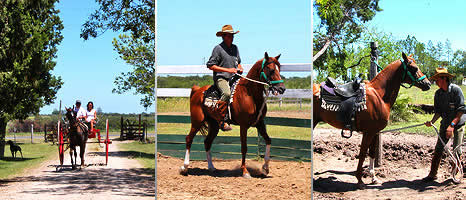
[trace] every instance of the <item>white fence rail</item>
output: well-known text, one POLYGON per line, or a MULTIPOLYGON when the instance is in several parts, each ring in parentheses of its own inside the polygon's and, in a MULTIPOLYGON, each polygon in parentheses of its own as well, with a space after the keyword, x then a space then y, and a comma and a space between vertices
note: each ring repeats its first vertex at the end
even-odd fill
MULTIPOLYGON (((162 65, 157 67, 157 73, 160 74, 212 74, 212 71, 207 68, 206 65, 162 65)), ((157 88, 157 97, 190 97, 191 88, 157 88)), ((279 98, 293 98, 308 99, 312 98, 312 89, 287 89, 283 95, 276 96, 279 98)), ((281 65, 281 72, 312 72, 312 65, 309 63, 285 63, 281 65)), ((252 66, 252 64, 243 64, 244 74, 248 72, 252 66)))

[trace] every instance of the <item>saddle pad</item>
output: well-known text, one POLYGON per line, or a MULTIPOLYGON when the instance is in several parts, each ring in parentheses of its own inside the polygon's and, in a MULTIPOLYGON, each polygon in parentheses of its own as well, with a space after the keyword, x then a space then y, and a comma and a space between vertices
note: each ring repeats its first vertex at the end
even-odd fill
MULTIPOLYGON (((324 89, 321 89, 320 95, 319 99, 320 98, 322 102, 321 107, 326 110, 333 111, 340 111, 342 108, 342 102, 348 99, 343 97, 337 96, 324 89)), ((353 98, 357 98, 355 100, 355 110, 358 112, 367 109, 366 100, 365 84, 361 82, 360 87, 361 93, 355 97, 351 97, 353 98)))
MULTIPOLYGON (((221 96, 217 86, 216 85, 212 85, 205 91, 204 92, 204 105, 211 108, 215 107, 221 96)), ((233 101, 233 98, 237 84, 238 84, 240 79, 238 79, 230 85, 231 94, 230 99, 230 105, 233 101)))

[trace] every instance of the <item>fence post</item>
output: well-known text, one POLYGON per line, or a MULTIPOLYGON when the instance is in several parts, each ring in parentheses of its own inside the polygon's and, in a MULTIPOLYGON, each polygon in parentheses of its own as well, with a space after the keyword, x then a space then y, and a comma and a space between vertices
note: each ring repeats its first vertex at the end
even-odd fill
POLYGON ((33 134, 34 130, 33 132, 34 124, 31 124, 31 145, 33 142, 33 134))
POLYGON ((279 108, 281 108, 282 102, 282 97, 280 97, 279 100, 279 108))
MULTIPOLYGON (((369 75, 371 80, 377 75, 378 71, 377 67, 378 57, 378 49, 377 51, 378 43, 376 42, 372 42, 370 43, 371 51, 371 56, 370 73, 369 75)), ((375 137, 376 152, 375 165, 375 167, 380 167, 382 163, 383 155, 383 145, 382 136, 383 135, 379 134, 375 137)))

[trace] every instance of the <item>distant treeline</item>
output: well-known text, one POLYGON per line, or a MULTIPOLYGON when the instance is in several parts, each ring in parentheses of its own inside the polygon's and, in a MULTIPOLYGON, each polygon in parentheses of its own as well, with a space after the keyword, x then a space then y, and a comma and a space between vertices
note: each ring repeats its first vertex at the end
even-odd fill
MULTIPOLYGON (((13 120, 9 122, 7 128, 7 132, 31 132, 31 125, 34 124, 34 132, 43 132, 46 125, 48 131, 52 129, 56 128, 59 117, 58 114, 52 114, 50 115, 40 115, 29 117, 28 119, 21 121, 17 120, 13 120)), ((98 113, 99 121, 96 126, 98 129, 105 130, 105 120, 108 119, 109 121, 109 130, 115 131, 120 129, 121 116, 126 121, 128 118, 132 123, 137 124, 138 120, 138 114, 129 114, 107 113, 98 113)), ((142 113, 141 116, 141 124, 145 121, 149 130, 153 129, 155 122, 154 113, 142 113)), ((64 115, 61 116, 64 118, 64 115)))
MULTIPOLYGON (((182 77, 178 76, 174 76, 158 77, 157 80, 157 84, 159 88, 190 88, 194 85, 202 86, 207 85, 213 84, 213 80, 211 75, 206 75, 202 76, 188 76, 182 77)), ((282 77, 285 81, 286 88, 293 89, 311 89, 311 80, 310 76, 307 77, 292 77, 288 78, 282 77)))

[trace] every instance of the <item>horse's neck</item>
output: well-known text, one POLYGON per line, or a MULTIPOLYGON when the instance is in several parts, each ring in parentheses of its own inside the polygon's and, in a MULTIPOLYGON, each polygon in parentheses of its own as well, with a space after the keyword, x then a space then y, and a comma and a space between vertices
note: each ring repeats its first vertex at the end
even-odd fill
POLYGON ((399 92, 402 80, 402 73, 401 62, 402 61, 398 60, 388 65, 388 66, 383 70, 373 79, 370 82, 371 86, 375 89, 384 102, 389 104, 390 109, 395 102, 399 92))
MULTIPOLYGON (((240 86, 244 86, 248 93, 252 95, 255 101, 255 103, 262 103, 264 100, 263 94, 265 89, 264 90, 264 85, 245 79, 241 79, 239 83, 240 86)), ((261 66, 262 60, 256 62, 248 73, 247 78, 258 81, 262 82, 260 79, 261 66)))

